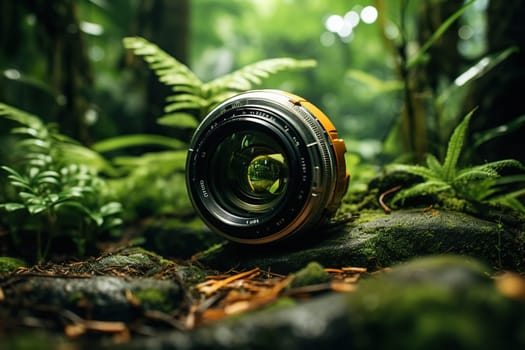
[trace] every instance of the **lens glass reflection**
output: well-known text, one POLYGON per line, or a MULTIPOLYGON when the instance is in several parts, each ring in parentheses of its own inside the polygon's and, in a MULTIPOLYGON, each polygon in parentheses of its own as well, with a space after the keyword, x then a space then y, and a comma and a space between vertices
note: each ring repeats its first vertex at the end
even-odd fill
POLYGON ((210 179, 219 203, 227 210, 240 215, 248 213, 262 213, 270 211, 278 204, 286 190, 289 178, 289 171, 285 153, 277 139, 270 134, 257 130, 232 133, 220 142, 211 160, 211 170, 210 179))

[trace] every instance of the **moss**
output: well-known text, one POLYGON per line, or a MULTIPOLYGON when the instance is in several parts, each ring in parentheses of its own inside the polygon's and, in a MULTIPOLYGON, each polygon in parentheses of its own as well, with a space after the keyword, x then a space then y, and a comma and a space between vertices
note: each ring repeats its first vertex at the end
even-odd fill
POLYGON ((290 284, 290 287, 293 288, 323 283, 329 281, 331 277, 329 273, 324 270, 323 266, 316 262, 309 262, 308 265, 294 274, 294 278, 290 284))
POLYGON ((87 298, 86 297, 85 294, 81 291, 79 291, 68 295, 67 299, 69 303, 74 304, 72 305, 76 304, 83 299, 87 298))
POLYGON ((485 274, 488 268, 476 262, 468 261, 461 257, 432 257, 415 260, 377 278, 364 280, 360 285, 358 292, 348 299, 352 336, 355 340, 356 349, 373 348, 416 349, 486 349, 501 348, 502 343, 511 348, 524 348, 525 338, 520 337, 520 330, 525 329, 525 321, 522 316, 525 309, 525 304, 507 299, 497 292, 492 282, 485 274))
POLYGON ((16 270, 17 268, 22 267, 26 267, 27 265, 25 262, 19 259, 11 257, 0 257, 0 274, 7 274, 12 272, 16 270))
POLYGON ((141 304, 144 309, 149 310, 157 310, 168 313, 174 310, 176 306, 171 295, 165 291, 153 288, 149 288, 147 289, 137 290, 134 294, 141 304))

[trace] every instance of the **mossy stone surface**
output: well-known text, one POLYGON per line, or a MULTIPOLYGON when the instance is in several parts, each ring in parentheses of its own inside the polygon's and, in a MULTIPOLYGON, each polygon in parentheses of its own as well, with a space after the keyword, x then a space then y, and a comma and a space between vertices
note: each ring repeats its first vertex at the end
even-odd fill
POLYGON ((520 349, 525 347, 525 303, 502 296, 490 277, 491 269, 478 261, 460 256, 436 256, 416 259, 395 267, 390 271, 372 276, 359 283, 357 291, 352 293, 329 293, 305 302, 301 302, 280 308, 272 308, 219 322, 190 332, 172 332, 162 336, 138 340, 118 348, 125 349, 161 348, 166 349, 324 349, 460 349, 464 350, 495 349, 520 349))
POLYGON ((28 277, 20 276, 17 282, 3 288, 5 296, 3 307, 11 309, 15 313, 23 310, 23 305, 44 305, 51 309, 59 309, 69 310, 83 318, 108 321, 119 321, 128 322, 132 320, 143 311, 152 310, 167 312, 174 311, 184 303, 186 296, 186 290, 178 281, 170 280, 160 280, 148 278, 136 278, 131 280, 110 276, 96 276, 87 278, 47 277, 32 276, 28 277), (138 305, 132 300, 133 296, 139 301, 138 305))
POLYGON ((290 287, 293 288, 323 283, 328 282, 331 278, 329 273, 324 270, 323 266, 316 262, 309 262, 305 267, 293 274, 293 279, 290 284, 290 287))
POLYGON ((17 268, 22 267, 26 267, 27 263, 20 259, 11 257, 0 257, 0 275, 10 273, 16 270, 17 268))
POLYGON ((296 271, 311 261, 316 261, 326 267, 359 266, 374 269, 387 266, 419 256, 448 253, 462 254, 480 259, 491 266, 521 271, 525 269, 525 228, 510 227, 503 224, 484 220, 470 215, 458 212, 431 210, 396 211, 389 215, 372 215, 370 222, 363 218, 356 223, 352 223, 320 229, 309 237, 269 246, 248 246, 229 243, 202 256, 200 260, 205 265, 218 269, 259 267, 283 273, 296 271))

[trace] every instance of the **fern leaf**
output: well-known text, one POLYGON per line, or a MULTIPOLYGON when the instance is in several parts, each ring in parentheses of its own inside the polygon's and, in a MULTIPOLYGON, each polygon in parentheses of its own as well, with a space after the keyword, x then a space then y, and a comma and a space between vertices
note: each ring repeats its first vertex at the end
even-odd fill
POLYGON ((198 77, 185 65, 161 49, 156 45, 141 37, 127 37, 123 40, 125 48, 133 50, 136 55, 145 57, 144 59, 152 70, 154 70, 160 81, 167 85, 178 85, 180 84, 199 87, 202 83, 198 77))
POLYGON ((426 158, 427 167, 433 172, 441 177, 443 176, 443 167, 436 157, 432 154, 428 154, 426 158))
POLYGON ((471 118, 475 110, 474 109, 468 113, 460 124, 455 128, 451 137, 449 141, 445 159, 443 163, 443 176, 446 181, 451 181, 455 176, 456 169, 460 154, 461 153, 467 130, 471 118))
POLYGON ((33 115, 23 111, 11 106, 1 103, 0 104, 0 115, 7 119, 15 121, 30 128, 38 130, 43 128, 43 124, 41 120, 37 117, 33 115))
POLYGON ((316 66, 316 61, 312 60, 297 60, 290 58, 275 58, 261 61, 255 63, 244 67, 236 71, 214 80, 208 83, 204 84, 203 89, 207 96, 212 96, 227 90, 234 91, 241 91, 251 89, 253 85, 258 85, 266 78, 275 73, 286 70, 310 68, 316 66))
POLYGON ((489 169, 485 170, 481 169, 477 167, 470 168, 464 169, 458 173, 458 175, 453 179, 452 183, 463 183, 471 181, 478 181, 490 178, 494 178, 499 177, 498 173, 489 169))
POLYGON ((392 204, 395 204, 399 202, 403 203, 407 199, 414 198, 414 197, 427 195, 436 194, 443 191, 451 189, 450 185, 440 181, 428 181, 421 183, 417 184, 409 188, 399 191, 392 199, 392 204))
POLYGON ((173 127, 182 128, 196 128, 199 124, 196 118, 192 115, 188 113, 175 113, 173 114, 169 114, 162 117, 157 120, 160 125, 164 125, 173 127))
POLYGON ((504 160, 496 161, 484 164, 477 167, 475 168, 480 168, 481 170, 488 171, 493 171, 499 174, 501 170, 506 169, 513 169, 518 170, 525 171, 525 168, 522 163, 517 160, 511 159, 506 159, 504 160))
POLYGON ((430 169, 426 167, 418 165, 395 164, 388 167, 389 171, 401 171, 409 173, 423 177, 425 179, 430 180, 434 179, 435 180, 439 180, 440 178, 439 174, 437 174, 430 169))

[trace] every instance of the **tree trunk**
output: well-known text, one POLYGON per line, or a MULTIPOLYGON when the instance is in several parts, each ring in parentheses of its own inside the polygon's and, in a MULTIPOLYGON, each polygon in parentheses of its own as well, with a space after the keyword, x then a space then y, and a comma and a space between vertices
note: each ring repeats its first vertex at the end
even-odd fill
MULTIPOLYGON (((522 23, 525 18, 525 2, 518 0, 510 0, 508 1, 490 1, 487 11, 488 28, 487 33, 488 54, 500 52, 511 47, 516 47, 519 51, 513 54, 477 82, 471 94, 468 108, 479 106, 472 123, 472 135, 510 122, 516 118, 525 114, 525 105, 522 100, 523 83, 525 78, 525 27, 522 23)), ((484 144, 476 152, 479 161, 490 161, 511 158, 525 161, 525 148, 524 144, 525 126, 522 125, 519 129, 484 144)))

